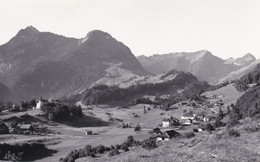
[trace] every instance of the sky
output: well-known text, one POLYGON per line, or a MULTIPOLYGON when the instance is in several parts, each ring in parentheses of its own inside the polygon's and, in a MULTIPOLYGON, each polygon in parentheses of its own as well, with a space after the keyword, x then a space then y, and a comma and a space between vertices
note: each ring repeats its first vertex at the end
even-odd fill
POLYGON ((81 38, 85 37, 89 31, 97 29, 107 32, 130 48, 134 55, 145 55, 162 54, 176 52, 190 52, 202 50, 208 50, 213 54, 224 59, 231 57, 238 58, 249 52, 260 59, 260 0, 0 0, 0 45, 5 43, 15 36, 19 30, 31 25, 41 31, 47 31, 68 37, 81 38))

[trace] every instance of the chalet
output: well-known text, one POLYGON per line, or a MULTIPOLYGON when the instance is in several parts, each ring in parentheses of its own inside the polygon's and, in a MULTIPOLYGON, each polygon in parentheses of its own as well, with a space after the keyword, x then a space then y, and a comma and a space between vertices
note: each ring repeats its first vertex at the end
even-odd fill
POLYGON ((167 131, 166 131, 160 135, 156 137, 156 141, 165 141, 163 140, 168 141, 173 138, 181 136, 179 135, 181 134, 174 130, 169 130, 167 131))
POLYGON ((159 130, 161 129, 157 127, 153 129, 153 133, 156 134, 162 134, 161 130, 159 130))
POLYGON ((168 119, 164 118, 162 121, 162 127, 166 127, 164 128, 168 127, 173 126, 178 126, 179 124, 179 120, 177 118, 173 117, 172 117, 168 119))
POLYGON ((195 114, 189 113, 186 113, 184 114, 183 115, 181 118, 182 119, 186 120, 184 119, 189 119, 194 120, 195 118, 195 114))
POLYGON ((192 120, 190 119, 189 119, 185 120, 186 121, 182 124, 185 126, 188 126, 192 124, 192 120))
POLYGON ((86 130, 86 135, 92 135, 93 134, 92 130, 86 130))
POLYGON ((174 105, 172 105, 168 108, 173 109, 178 109, 178 107, 174 105))
POLYGON ((200 112, 196 114, 196 119, 199 120, 203 120, 205 116, 206 115, 202 112, 200 112))
POLYGON ((0 125, 0 134, 8 134, 9 132, 8 126, 3 122, 1 122, 0 125))
POLYGON ((198 125, 198 129, 201 129, 202 131, 206 130, 210 131, 214 130, 213 126, 209 123, 201 123, 198 125))
POLYGON ((41 126, 35 126, 34 129, 35 131, 40 132, 42 133, 47 131, 47 127, 41 126))
POLYGON ((24 131, 28 131, 26 130, 30 131, 33 131, 34 129, 34 127, 30 124, 20 124, 22 125, 18 125, 19 130, 24 131))
POLYGON ((183 106, 189 105, 188 104, 190 103, 186 101, 183 101, 179 103, 183 106))

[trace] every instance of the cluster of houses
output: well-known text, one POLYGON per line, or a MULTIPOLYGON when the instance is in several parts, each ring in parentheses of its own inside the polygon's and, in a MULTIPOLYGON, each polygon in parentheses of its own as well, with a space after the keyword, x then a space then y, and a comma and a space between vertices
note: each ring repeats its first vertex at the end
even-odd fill
POLYGON ((122 123, 117 127, 122 128, 132 128, 132 123, 122 123))
POLYGON ((0 134, 23 134, 40 135, 44 135, 48 132, 47 127, 44 127, 43 125, 36 123, 32 124, 28 124, 28 122, 22 121, 21 122, 21 118, 18 118, 15 116, 3 121, 0 121, 0 134))
POLYGON ((208 99, 219 99, 224 97, 224 95, 222 94, 217 95, 213 95, 209 93, 205 93, 207 94, 203 94, 202 97, 204 97, 208 99))
MULTIPOLYGON (((206 127, 209 122, 209 118, 202 112, 196 113, 196 114, 189 112, 185 113, 183 113, 182 117, 181 115, 181 120, 185 122, 180 122, 180 120, 175 117, 165 118, 162 121, 162 125, 161 123, 162 128, 171 128, 181 126, 188 126, 194 124, 194 125, 198 125, 198 131, 202 131, 206 129, 206 127)), ((153 129, 153 132, 156 136, 156 140, 159 141, 166 141, 172 138, 174 138, 180 136, 180 133, 172 129, 173 130, 168 130, 164 132, 161 132, 160 128, 157 127, 153 129)))

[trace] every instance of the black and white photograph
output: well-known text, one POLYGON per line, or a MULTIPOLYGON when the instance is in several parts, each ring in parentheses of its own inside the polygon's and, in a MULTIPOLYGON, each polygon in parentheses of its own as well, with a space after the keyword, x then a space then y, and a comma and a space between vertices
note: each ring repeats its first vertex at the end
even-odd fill
POLYGON ((260 162, 260 0, 0 0, 0 161, 51 162, 260 162))

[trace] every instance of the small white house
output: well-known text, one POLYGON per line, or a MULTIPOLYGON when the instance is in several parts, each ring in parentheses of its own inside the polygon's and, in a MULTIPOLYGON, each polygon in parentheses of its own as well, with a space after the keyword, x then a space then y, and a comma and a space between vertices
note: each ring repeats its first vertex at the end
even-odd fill
POLYGON ((204 122, 209 122, 209 118, 205 117, 203 119, 204 122))
POLYGON ((41 100, 39 100, 36 105, 36 109, 41 109, 43 105, 43 101, 41 100))
POLYGON ((41 109, 43 107, 44 103, 48 102, 48 100, 45 100, 41 98, 38 102, 37 100, 36 107, 36 109, 41 109))
POLYGON ((166 127, 165 128, 170 126, 170 121, 168 120, 163 120, 162 123, 162 127, 166 127))

